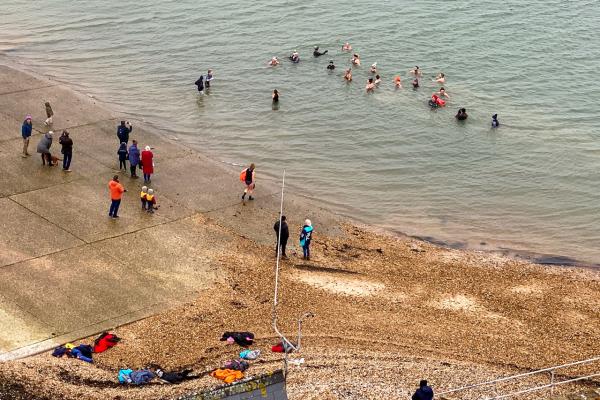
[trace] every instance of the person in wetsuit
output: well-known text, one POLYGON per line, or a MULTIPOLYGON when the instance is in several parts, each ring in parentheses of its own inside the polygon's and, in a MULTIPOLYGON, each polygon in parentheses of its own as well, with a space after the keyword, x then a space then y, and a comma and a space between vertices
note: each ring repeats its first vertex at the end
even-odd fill
POLYGON ((328 53, 328 50, 323 51, 325 52, 321 52, 320 53, 318 45, 314 47, 313 55, 314 57, 318 57, 324 55, 328 53))
POLYGON ((195 83, 198 89, 198 92, 202 93, 204 89, 204 77, 202 74, 197 81, 195 83))
POLYGON ((279 94, 277 89, 274 89, 273 91, 272 98, 272 102, 274 103, 278 103, 279 99, 279 94))
POLYGON ((419 88, 419 81, 417 77, 415 77, 412 82, 413 89, 415 89, 419 88))
POLYGON ((290 61, 293 63, 299 63, 300 59, 299 54, 297 51, 294 51, 289 57, 290 61))
POLYGON ((497 114, 495 114, 492 116, 492 120, 491 124, 492 128, 496 128, 499 127, 500 124, 497 118, 497 114))
POLYGON ((331 71, 335 69, 334 61, 332 60, 330 60, 329 63, 328 67, 327 65, 327 70, 331 70, 331 71))

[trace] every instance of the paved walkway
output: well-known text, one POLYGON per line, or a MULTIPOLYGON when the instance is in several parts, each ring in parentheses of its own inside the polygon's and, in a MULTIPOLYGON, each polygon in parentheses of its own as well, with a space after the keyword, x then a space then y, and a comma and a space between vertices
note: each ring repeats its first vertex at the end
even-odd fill
MULTIPOLYGON (((0 361, 21 357, 156 313, 191 298, 200 290, 206 290, 222 279, 217 262, 218 256, 237 235, 245 236, 262 244, 273 243, 272 225, 279 211, 279 191, 275 181, 261 180, 256 200, 243 207, 240 201, 239 171, 215 162, 183 145, 161 137, 135 126, 131 138, 137 139, 140 146, 150 145, 154 148, 156 172, 152 180, 161 209, 153 215, 140 212, 138 194, 142 183, 123 176, 121 180, 129 192, 125 194, 117 221, 108 218, 109 199, 107 185, 118 167, 116 127, 120 119, 88 97, 46 79, 25 74, 3 64, 0 60, 0 361), (40 156, 34 151, 42 134, 46 131, 44 101, 50 101, 55 112, 53 153, 60 153, 58 138, 63 129, 68 129, 74 141, 73 173, 64 173, 60 167, 42 167, 40 156), (32 114, 34 131, 29 148, 32 157, 22 159, 21 123, 27 113, 32 114)), ((322 227, 334 227, 324 233, 335 233, 337 219, 329 213, 313 206, 306 199, 290 197, 286 204, 288 220, 301 222, 308 215, 322 227)))

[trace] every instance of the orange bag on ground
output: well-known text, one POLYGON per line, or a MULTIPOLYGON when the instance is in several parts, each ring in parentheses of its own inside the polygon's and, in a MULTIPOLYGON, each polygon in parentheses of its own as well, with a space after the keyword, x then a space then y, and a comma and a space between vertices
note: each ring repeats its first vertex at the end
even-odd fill
POLYGON ((228 369, 218 369, 213 371, 210 375, 227 383, 232 383, 243 378, 244 376, 242 372, 240 371, 228 369))

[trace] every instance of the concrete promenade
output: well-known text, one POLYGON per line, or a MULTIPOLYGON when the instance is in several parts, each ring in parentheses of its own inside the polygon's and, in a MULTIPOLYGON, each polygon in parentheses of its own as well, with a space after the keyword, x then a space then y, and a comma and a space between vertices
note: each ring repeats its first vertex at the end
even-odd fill
MULTIPOLYGON (((0 60, 0 361, 22 357, 150 315, 192 298, 199 291, 208 289, 223 278, 215 260, 236 234, 256 240, 257 245, 274 244, 272 226, 279 211, 279 188, 257 169, 258 189, 255 201, 243 206, 240 199, 242 188, 238 179, 239 170, 214 161, 185 146, 144 129, 133 121, 134 129, 129 138, 137 140, 141 149, 147 145, 154 147, 155 171, 152 181, 161 209, 151 216, 140 210, 139 193, 142 183, 119 173, 126 190, 117 221, 108 217, 109 197, 107 183, 118 171, 116 126, 123 116, 116 116, 93 100, 49 79, 22 73, 0 60), (61 167, 43 167, 36 146, 42 134, 46 132, 44 101, 51 103, 55 113, 52 153, 60 156, 59 136, 63 129, 68 129, 74 142, 72 173, 63 172, 61 167), (22 158, 21 124, 27 113, 32 114, 34 131, 29 148, 32 157, 22 158), (207 227, 207 219, 217 223, 207 227)), ((321 232, 334 233, 339 221, 329 212, 319 209, 303 198, 288 197, 286 204, 287 219, 298 224, 307 216, 318 224, 321 232)))

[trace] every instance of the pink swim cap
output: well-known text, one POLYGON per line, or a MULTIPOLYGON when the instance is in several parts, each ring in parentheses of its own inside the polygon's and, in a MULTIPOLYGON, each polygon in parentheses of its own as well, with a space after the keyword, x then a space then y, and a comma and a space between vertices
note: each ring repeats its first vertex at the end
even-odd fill
POLYGON ((29 114, 27 114, 25 118, 25 120, 31 120, 32 118, 33 117, 29 114))

